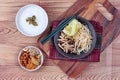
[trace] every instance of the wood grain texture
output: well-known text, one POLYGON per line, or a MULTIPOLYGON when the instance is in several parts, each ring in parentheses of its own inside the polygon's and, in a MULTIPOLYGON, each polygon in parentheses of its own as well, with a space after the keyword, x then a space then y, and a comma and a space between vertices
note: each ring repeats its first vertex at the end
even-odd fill
POLYGON ((119 7, 120 1, 118 0, 107 0, 112 3, 111 4, 115 6, 116 9, 120 10, 120 5, 119 7))
MULTIPOLYGON (((27 37, 23 35, 16 29, 15 22, 15 15, 19 8, 27 4, 33 3, 38 4, 45 8, 49 16, 50 23, 60 17, 72 4, 76 2, 76 0, 0 0, 0 14, 2 15, 0 18, 0 80, 119 80, 120 78, 120 65, 119 61, 120 61, 119 55, 120 51, 119 47, 120 43, 120 36, 114 40, 110 46, 106 48, 102 54, 101 55, 101 61, 97 63, 92 63, 80 74, 78 78, 74 79, 75 78, 69 78, 57 65, 52 62, 52 60, 48 59, 45 60, 44 65, 41 69, 35 72, 27 72, 21 69, 18 64, 17 59, 18 53, 20 49, 26 46, 31 45, 38 46, 37 43, 36 43, 39 36, 33 38, 27 37)), ((120 10, 120 6, 119 5, 120 1, 118 0, 108 0, 111 1, 113 5, 115 5, 116 8, 120 10)))
POLYGON ((32 37, 27 37, 21 34, 17 29, 15 23, 15 16, 18 10, 23 6, 27 4, 31 4, 32 3, 40 5, 45 8, 48 13, 50 22, 54 20, 60 15, 76 1, 77 0, 71 0, 70 2, 63 0, 61 2, 54 0, 47 1, 41 0, 42 1, 36 0, 9 0, 3 0, 5 1, 0 0, 0 15, 2 15, 0 18, 0 53, 0 80, 35 80, 49 80, 62 79, 66 80, 69 79, 67 75, 62 71, 61 71, 59 67, 55 66, 57 65, 53 63, 52 60, 47 59, 44 61, 43 68, 36 72, 30 73, 23 70, 19 67, 17 59, 19 51, 24 47, 29 45, 38 46, 37 44, 37 40, 39 36, 31 38, 32 37), (52 15, 55 15, 53 18, 52 15), (60 6, 61 4, 62 6, 62 7, 60 6), (64 4, 65 6, 65 7, 63 6, 64 4), (45 5, 46 4, 48 5, 45 5))
MULTIPOLYGON (((83 13, 78 16, 81 16, 89 20, 92 20, 90 19, 97 21, 104 27, 103 32, 103 38, 101 51, 102 51, 117 37, 120 32, 118 31, 120 31, 119 27, 119 23, 120 19, 119 21, 120 16, 118 11, 106 0, 88 0, 80 1, 80 0, 78 1, 71 7, 61 16, 60 15, 59 20, 65 18, 63 17, 68 17, 74 14, 78 11, 79 11, 80 7, 85 6, 86 8, 83 12, 83 13), (108 11, 111 15, 115 15, 112 17, 115 18, 111 21, 106 20, 110 17, 106 14, 108 14, 108 11), (104 8, 102 8, 101 7, 101 6, 99 6, 96 8, 95 5, 98 3, 103 4, 104 7, 106 8, 104 8), (102 9, 100 10, 102 11, 97 11, 98 8, 99 10, 99 7, 102 9), (107 8, 105 9, 107 9, 107 13, 106 10, 103 9, 107 8)), ((74 61, 76 62, 72 61, 73 62, 68 61, 54 60, 55 63, 67 74, 71 77, 77 77, 77 75, 79 75, 81 71, 85 69, 87 65, 91 62, 78 62, 74 61)), ((44 49, 43 47, 49 46, 49 42, 47 43, 43 46, 44 45, 39 44, 40 47, 44 49)), ((47 51, 46 52, 49 56, 49 47, 48 47, 43 51, 47 51)), ((46 34, 45 32, 44 37, 46 34)))

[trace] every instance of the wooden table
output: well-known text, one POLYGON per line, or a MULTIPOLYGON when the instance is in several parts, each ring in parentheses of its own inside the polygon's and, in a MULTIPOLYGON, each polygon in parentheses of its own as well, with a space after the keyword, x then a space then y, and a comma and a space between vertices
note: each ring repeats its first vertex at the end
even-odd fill
MULTIPOLYGON (((42 68, 39 70, 35 72, 27 72, 23 70, 19 67, 17 59, 19 50, 26 46, 30 45, 37 46, 37 40, 39 36, 31 38, 32 37, 27 37, 21 34, 16 28, 15 21, 15 17, 16 13, 20 7, 24 6, 24 5, 32 3, 39 4, 46 9, 47 12, 49 16, 49 20, 50 24, 53 20, 55 20, 72 5, 76 0, 39 0, 0 0, 0 15, 1 13, 0 21, 0 80, 18 80, 16 79, 23 80, 65 80, 76 80, 72 78, 70 78, 57 66, 49 59, 46 59, 44 64, 42 68), (54 18, 53 16, 54 14, 54 18)), ((119 55, 120 49, 120 40, 119 42, 120 36, 118 36, 107 49, 105 49, 103 53, 101 55, 101 61, 97 63, 91 63, 80 75, 77 79, 78 80, 119 80, 120 78, 120 62, 119 64, 120 57, 119 59, 120 53, 119 55)), ((111 1, 114 6, 119 10, 120 10, 120 5, 119 7, 120 1, 118 0, 113 0, 115 1, 109 0, 110 1, 111 1)))

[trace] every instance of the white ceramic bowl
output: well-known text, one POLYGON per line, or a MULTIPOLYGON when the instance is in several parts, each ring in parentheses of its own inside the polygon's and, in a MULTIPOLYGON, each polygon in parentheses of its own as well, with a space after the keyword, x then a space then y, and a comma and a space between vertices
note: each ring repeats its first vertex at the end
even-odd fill
POLYGON ((30 4, 25 6, 20 9, 19 10, 16 15, 16 25, 18 30, 23 34, 27 36, 32 36, 30 37, 37 36, 43 33, 47 27, 48 23, 48 16, 45 10, 41 7, 37 5, 33 4, 30 4), (34 26, 30 24, 27 22, 26 23, 26 19, 29 17, 32 17, 34 14, 36 17, 36 21, 38 24, 38 26, 34 26))
POLYGON ((35 71, 39 69, 42 65, 44 61, 44 57, 42 51, 38 48, 34 46, 28 46, 26 47, 21 50, 20 51, 18 57, 18 62, 21 68, 27 71, 35 71), (23 50, 27 48, 33 48, 39 51, 41 57, 40 64, 41 65, 38 65, 35 69, 31 69, 31 70, 26 68, 22 65, 21 65, 20 61, 20 57, 23 50))

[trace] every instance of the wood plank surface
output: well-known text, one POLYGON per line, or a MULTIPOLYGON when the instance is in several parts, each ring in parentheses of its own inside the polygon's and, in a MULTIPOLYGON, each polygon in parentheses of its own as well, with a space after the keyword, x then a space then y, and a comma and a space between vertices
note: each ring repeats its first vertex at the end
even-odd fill
MULTIPOLYGON (((20 7, 24 6, 24 5, 32 3, 39 4, 45 8, 46 10, 47 8, 47 14, 48 12, 50 22, 57 19, 58 18, 74 3, 77 1, 75 0, 33 0, 0 0, 0 14, 2 15, 0 18, 0 80, 119 80, 120 78, 120 62, 119 64, 120 58, 119 59, 120 53, 119 55, 120 49, 119 50, 120 40, 120 36, 113 41, 111 45, 104 50, 104 51, 101 55, 101 61, 97 63, 92 63, 80 74, 78 78, 74 79, 75 78, 70 78, 55 64, 50 59, 46 59, 43 67, 39 70, 35 72, 27 72, 21 69, 18 64, 17 59, 18 53, 20 49, 26 46, 31 45, 38 46, 37 44, 37 40, 39 36, 33 38, 27 37, 23 35, 16 29, 15 22, 15 17, 16 13, 20 7), (55 15, 54 17, 52 16, 55 15)), ((116 5, 118 6, 114 6, 118 9, 120 9, 119 3, 120 1, 118 0, 114 0, 114 2, 111 0, 112 4, 116 5)))
MULTIPOLYGON (((102 51, 117 37, 120 32, 118 31, 120 31, 119 27, 119 23, 118 22, 120 21, 119 17, 120 19, 119 11, 114 8, 113 5, 106 0, 88 0, 80 1, 80 0, 78 1, 71 7, 61 16, 57 19, 61 19, 60 20, 64 17, 68 17, 74 14, 83 6, 87 7, 86 8, 80 16, 81 16, 89 20, 92 20, 90 19, 97 21, 102 25, 104 29, 103 30, 103 35, 102 46, 101 51, 102 51), (99 3, 101 5, 95 6, 95 5, 99 3), (112 19, 111 17, 112 15, 112 19), (104 6, 101 6, 102 5, 104 6)), ((83 62, 77 61, 79 62, 74 61, 70 62, 71 61, 54 60, 55 63, 67 74, 71 77, 77 77, 81 72, 83 70, 87 67, 90 62, 83 62)), ((39 44, 39 45, 49 56, 49 47, 46 47, 50 44, 49 42, 44 45, 39 44)), ((43 36, 47 35, 48 33, 45 32, 45 35, 43 32, 43 36)), ((41 37, 40 38, 41 40, 41 37)))

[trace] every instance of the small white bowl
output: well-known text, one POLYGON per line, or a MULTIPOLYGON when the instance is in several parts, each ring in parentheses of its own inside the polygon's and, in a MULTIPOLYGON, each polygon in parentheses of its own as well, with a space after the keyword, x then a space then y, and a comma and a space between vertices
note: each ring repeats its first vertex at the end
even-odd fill
POLYGON ((30 5, 27 5, 23 7, 20 9, 19 10, 16 15, 16 21, 15 19, 16 23, 17 29, 23 34, 27 36, 28 36, 32 37, 37 36, 43 33, 47 27, 48 23, 48 16, 45 10, 41 7, 37 5, 33 4, 28 4, 30 5), (30 24, 27 22, 26 23, 26 19, 29 17, 32 17, 34 14, 36 17, 36 21, 38 24, 38 26, 34 26, 30 24))
POLYGON ((20 51, 18 57, 18 62, 21 68, 27 71, 35 71, 39 69, 42 65, 44 61, 44 57, 42 51, 38 48, 34 46, 28 46, 26 47, 21 50, 20 51), (31 69, 31 70, 26 68, 22 65, 21 65, 20 61, 20 57, 23 50, 27 48, 33 48, 39 51, 41 58, 40 63, 35 69, 31 69))

